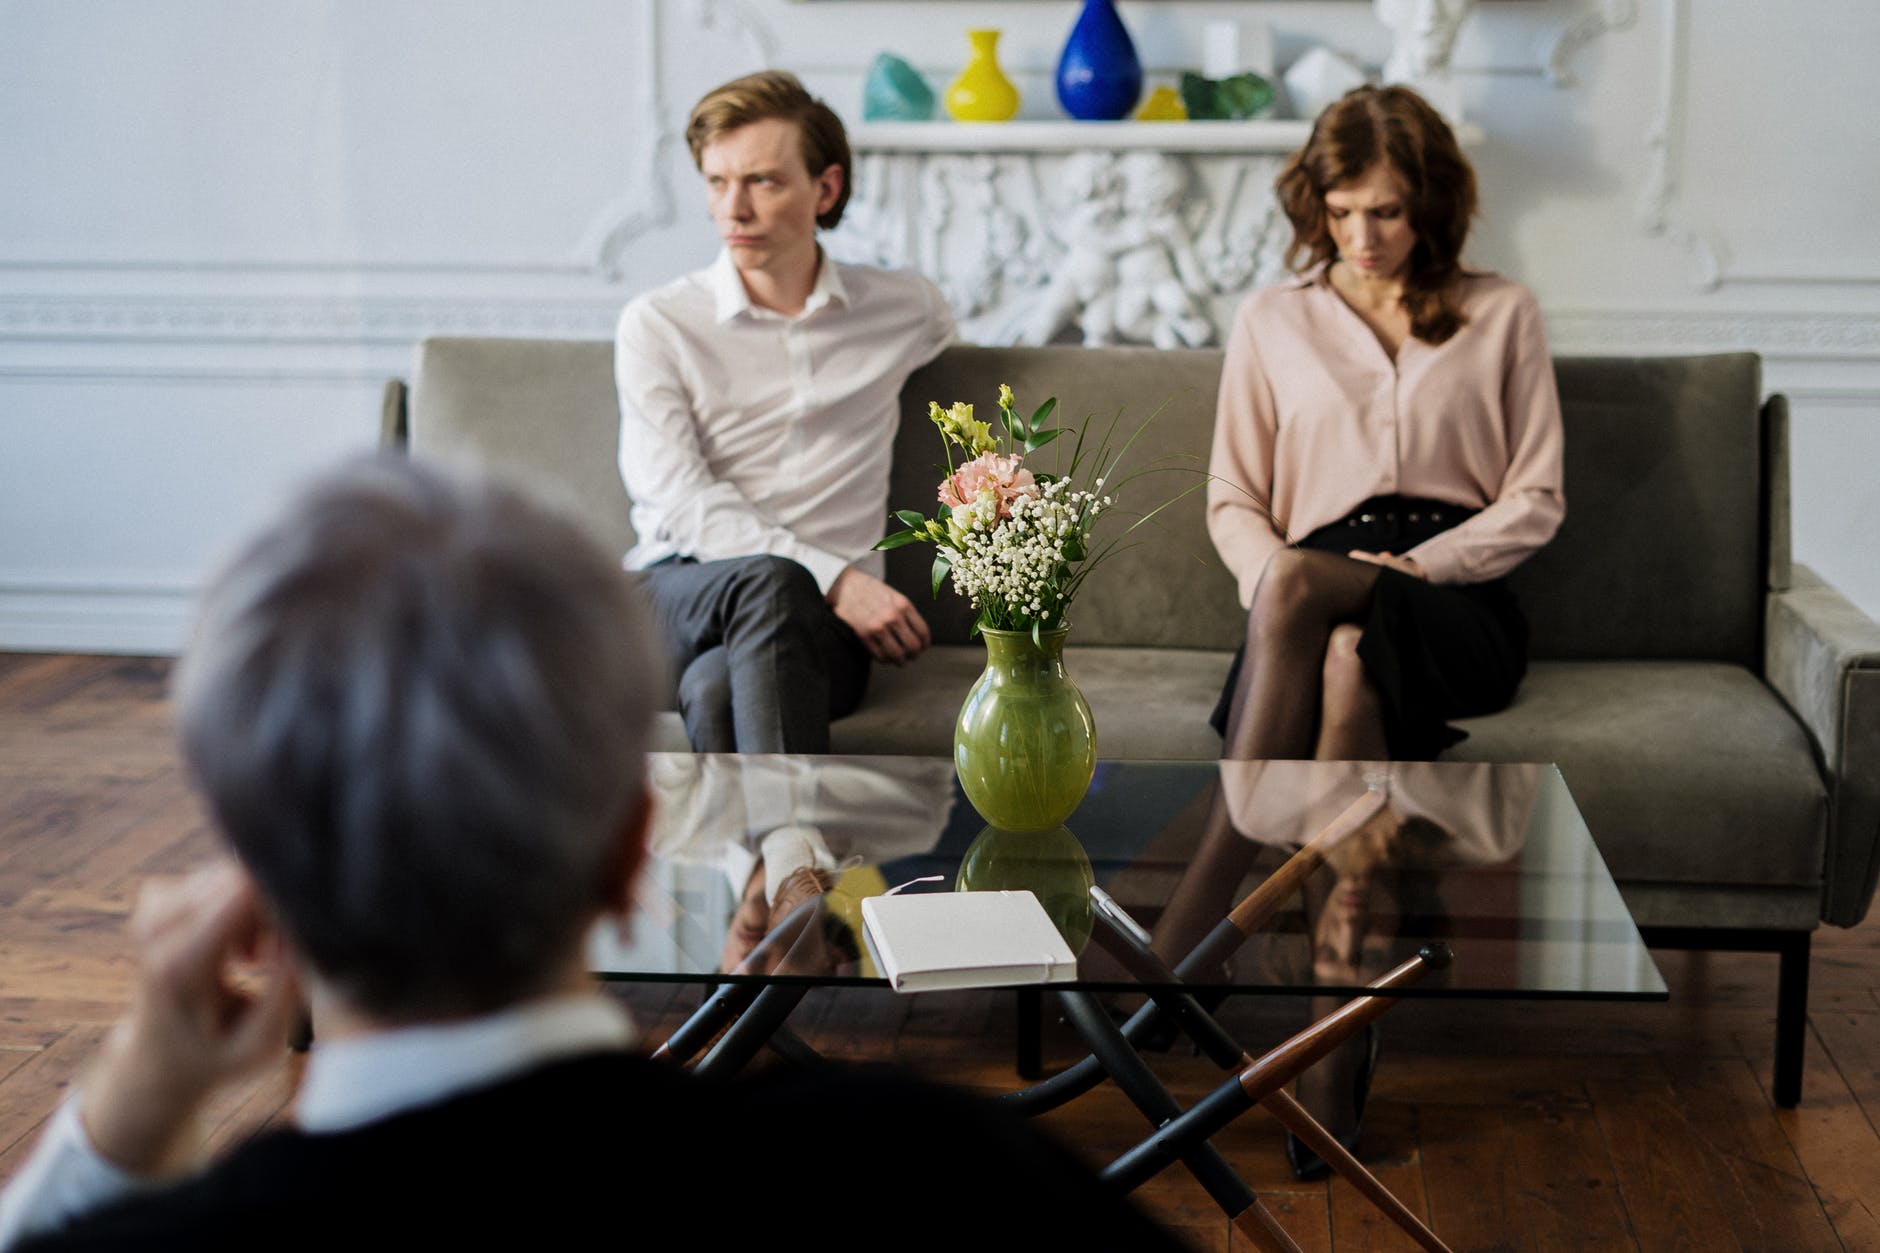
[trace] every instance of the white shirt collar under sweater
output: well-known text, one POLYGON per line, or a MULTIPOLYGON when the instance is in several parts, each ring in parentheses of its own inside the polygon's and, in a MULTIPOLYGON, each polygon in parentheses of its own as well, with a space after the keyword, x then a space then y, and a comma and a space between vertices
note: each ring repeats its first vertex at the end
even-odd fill
POLYGON ((454 1096, 574 1055, 625 1048, 633 1039, 632 1025, 623 1008, 602 996, 581 994, 541 1001, 461 1023, 406 1028, 326 1043, 315 1041, 300 1091, 295 1121, 302 1130, 315 1134, 344 1132, 454 1096))

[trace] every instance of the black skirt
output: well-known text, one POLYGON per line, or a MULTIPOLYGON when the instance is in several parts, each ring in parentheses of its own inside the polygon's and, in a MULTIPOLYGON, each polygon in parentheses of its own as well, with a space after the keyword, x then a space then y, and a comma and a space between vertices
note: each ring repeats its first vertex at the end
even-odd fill
MULTIPOLYGON (((1516 600, 1503 580, 1467 585, 1437 585, 1386 567, 1379 572, 1357 652, 1381 697, 1389 752, 1394 760, 1429 760, 1467 736, 1448 721, 1495 712, 1510 704, 1527 667, 1528 626, 1516 600)), ((1475 512, 1442 502, 1382 496, 1365 502, 1348 518, 1321 528, 1298 542, 1296 547, 1342 554, 1357 551, 1399 554, 1467 519, 1475 512)), ((1244 659, 1244 643, 1234 660, 1210 723, 1223 737, 1244 659)))

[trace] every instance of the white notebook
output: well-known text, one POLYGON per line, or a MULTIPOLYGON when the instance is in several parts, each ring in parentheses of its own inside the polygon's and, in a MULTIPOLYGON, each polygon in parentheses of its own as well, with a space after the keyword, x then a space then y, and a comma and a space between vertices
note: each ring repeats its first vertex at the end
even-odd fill
POLYGON ((961 988, 1009 986, 1068 981, 1075 978, 1077 960, 1032 891, 993 892, 944 892, 870 897, 861 901, 865 939, 879 969, 897 991, 907 992, 961 988))

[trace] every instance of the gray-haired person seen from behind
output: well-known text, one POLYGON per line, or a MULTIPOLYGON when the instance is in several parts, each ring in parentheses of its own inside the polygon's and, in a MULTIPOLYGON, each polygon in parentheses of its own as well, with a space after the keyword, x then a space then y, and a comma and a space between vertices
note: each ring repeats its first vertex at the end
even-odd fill
POLYGON ((819 1070, 713 1085, 639 1056, 628 1017, 585 973, 582 938, 601 920, 627 920, 649 815, 642 756, 650 713, 663 694, 656 644, 629 576, 571 520, 510 489, 392 458, 355 462, 313 486, 245 547, 209 588, 174 690, 184 756, 231 855, 185 879, 148 882, 132 923, 138 969, 131 1007, 0 1202, 0 1248, 335 1248, 343 1242, 561 1242, 604 1230, 688 1228, 707 1243, 743 1243, 789 1231, 807 1199, 830 1196, 859 1237, 896 1229, 913 1199, 929 1194, 912 1247, 987 1244, 986 1214, 1008 1212, 1011 1243, 1081 1231, 1093 1247, 1169 1248, 1166 1238, 1052 1145, 969 1098, 891 1077, 819 1070), (278 1061, 304 998, 319 1030, 288 1122, 205 1161, 199 1115, 234 1082, 278 1061))

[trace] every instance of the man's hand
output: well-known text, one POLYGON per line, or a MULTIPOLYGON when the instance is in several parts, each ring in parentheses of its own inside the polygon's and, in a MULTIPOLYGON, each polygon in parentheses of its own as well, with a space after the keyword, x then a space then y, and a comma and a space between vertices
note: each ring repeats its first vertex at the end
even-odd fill
POLYGON ((831 587, 826 598, 833 611, 855 631, 876 660, 899 665, 913 659, 932 642, 928 626, 908 598, 883 582, 852 566, 843 570, 831 587))
POLYGON ((1353 551, 1347 554, 1352 558, 1393 569, 1419 579, 1426 577, 1421 567, 1415 560, 1405 556, 1382 553, 1353 551))
POLYGON ((224 861, 181 879, 153 879, 144 886, 130 924, 140 966, 130 1012, 113 1031, 97 1069, 86 1082, 80 1115, 92 1144, 106 1159, 135 1174, 156 1175, 184 1167, 193 1151, 194 1114, 217 1087, 282 1055, 301 999, 290 961, 263 917, 254 884, 238 865, 224 861))

